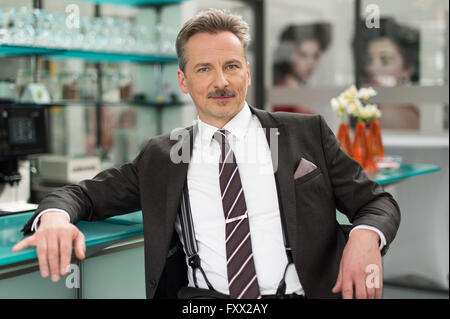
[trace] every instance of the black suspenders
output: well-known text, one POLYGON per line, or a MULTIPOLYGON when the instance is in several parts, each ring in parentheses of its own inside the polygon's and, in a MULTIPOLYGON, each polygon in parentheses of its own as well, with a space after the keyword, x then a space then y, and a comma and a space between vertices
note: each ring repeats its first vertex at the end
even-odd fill
MULTIPOLYGON (((190 204, 188 187, 186 181, 183 188, 181 199, 181 204, 179 218, 181 226, 182 235, 185 247, 184 246, 188 259, 188 263, 192 270, 195 287, 198 288, 196 273, 197 268, 201 272, 209 289, 215 292, 215 290, 209 281, 204 271, 201 266, 201 261, 198 252, 198 248, 194 230, 190 204)), ((281 296, 285 295, 286 289, 286 284, 285 279, 288 267, 293 261, 291 250, 287 236, 286 237, 285 223, 283 218, 281 218, 282 230, 286 253, 288 261, 282 278, 279 284, 276 294, 277 296, 281 296)), ((282 209, 280 208, 280 214, 282 209)))
MULTIPOLYGON (((281 199, 277 196, 279 205, 280 216, 282 228, 283 238, 287 260, 288 261, 282 278, 278 286, 278 288, 276 294, 277 296, 281 296, 285 295, 286 291, 286 284, 285 279, 287 271, 288 268, 290 264, 293 264, 292 250, 289 241, 289 237, 288 239, 283 209, 281 199)), ((275 180, 277 191, 277 195, 279 194, 280 194, 279 186, 277 177, 275 175, 275 180)))
POLYGON ((185 251, 187 255, 188 259, 188 265, 192 268, 193 274, 194 283, 197 289, 198 287, 196 271, 198 268, 201 272, 209 289, 215 291, 208 279, 201 266, 201 262, 200 258, 198 254, 198 248, 195 236, 190 204, 189 197, 187 182, 187 180, 183 188, 181 199, 180 220, 182 234, 185 246, 185 251))

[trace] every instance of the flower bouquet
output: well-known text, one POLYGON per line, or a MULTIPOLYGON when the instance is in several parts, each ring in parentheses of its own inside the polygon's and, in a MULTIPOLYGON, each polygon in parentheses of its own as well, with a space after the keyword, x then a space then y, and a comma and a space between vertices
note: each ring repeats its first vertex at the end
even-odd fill
POLYGON ((382 115, 376 104, 371 104, 370 99, 378 93, 372 88, 365 88, 357 89, 354 85, 341 93, 338 97, 331 99, 331 105, 334 111, 336 111, 341 120, 337 136, 343 150, 350 156, 357 160, 365 170, 372 171, 378 170, 373 157, 384 157, 384 150, 381 137, 381 133, 378 118, 382 115), (355 129, 353 143, 349 143, 350 137, 347 119, 349 115, 353 116, 358 119, 355 129), (369 127, 369 134, 366 133, 367 122, 369 127))

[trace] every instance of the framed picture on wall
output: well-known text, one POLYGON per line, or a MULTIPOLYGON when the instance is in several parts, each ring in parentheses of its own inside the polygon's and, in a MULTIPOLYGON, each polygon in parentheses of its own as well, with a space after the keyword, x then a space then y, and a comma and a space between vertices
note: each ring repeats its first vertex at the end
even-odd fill
MULTIPOLYGON (((274 95, 269 96, 270 109, 276 111, 285 111, 310 114, 317 113, 327 116, 328 101, 324 103, 324 99, 315 95, 318 89, 333 90, 351 85, 354 81, 353 55, 351 46, 354 27, 354 0, 324 0, 319 3, 306 0, 291 1, 287 0, 275 1, 268 1, 266 5, 270 13, 267 23, 266 38, 268 45, 266 65, 270 81, 267 85, 272 88, 270 93, 282 92, 283 102, 273 99, 274 95)), ((331 96, 335 93, 326 92, 331 96)))
POLYGON ((432 102, 432 98, 426 94, 416 94, 422 97, 412 102, 409 97, 416 91, 448 84, 448 2, 436 0, 419 1, 401 0, 395 2, 382 0, 362 0, 360 8, 359 47, 360 53, 356 58, 359 67, 358 82, 361 86, 371 86, 381 88, 389 88, 403 96, 397 96, 396 100, 404 99, 404 103, 391 103, 387 102, 379 103, 379 107, 382 113, 380 124, 385 129, 400 131, 414 131, 426 133, 437 133, 445 128, 445 121, 437 120, 445 117, 445 110, 448 106, 432 102), (370 26, 366 22, 369 6, 375 9, 377 14, 375 24, 370 26), (405 94, 404 88, 410 90, 411 94, 405 94))

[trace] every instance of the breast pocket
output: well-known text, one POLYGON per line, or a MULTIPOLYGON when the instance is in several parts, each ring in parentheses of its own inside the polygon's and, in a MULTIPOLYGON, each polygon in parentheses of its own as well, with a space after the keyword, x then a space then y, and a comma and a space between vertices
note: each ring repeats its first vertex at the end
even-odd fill
POLYGON ((334 199, 331 187, 326 181, 325 177, 319 167, 313 171, 299 178, 294 181, 296 196, 296 200, 298 205, 302 210, 306 209, 310 211, 316 211, 327 212, 334 204, 334 199))
POLYGON ((295 185, 300 185, 307 182, 312 179, 319 175, 321 175, 321 172, 319 168, 316 168, 316 169, 294 180, 295 185))
POLYGON ((310 234, 315 238, 328 238, 333 233, 336 222, 335 203, 333 194, 330 183, 327 183, 326 177, 318 167, 317 169, 295 180, 296 205, 297 211, 297 218, 302 232, 310 234))

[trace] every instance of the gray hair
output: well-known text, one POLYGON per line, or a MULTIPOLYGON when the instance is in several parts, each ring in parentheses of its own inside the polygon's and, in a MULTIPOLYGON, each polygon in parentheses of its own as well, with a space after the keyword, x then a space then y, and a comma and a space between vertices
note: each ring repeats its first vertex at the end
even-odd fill
POLYGON ((249 25, 243 20, 241 16, 235 15, 220 9, 209 9, 201 12, 186 22, 178 34, 176 41, 176 49, 178 60, 180 70, 185 71, 185 67, 187 62, 187 58, 185 52, 185 46, 190 37, 198 33, 205 33, 216 34, 223 31, 227 31, 233 33, 239 39, 243 46, 245 52, 250 41, 249 25))

